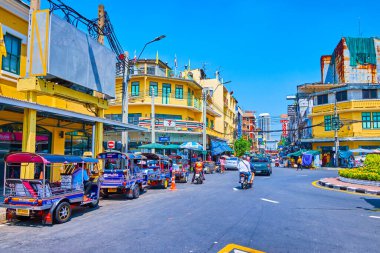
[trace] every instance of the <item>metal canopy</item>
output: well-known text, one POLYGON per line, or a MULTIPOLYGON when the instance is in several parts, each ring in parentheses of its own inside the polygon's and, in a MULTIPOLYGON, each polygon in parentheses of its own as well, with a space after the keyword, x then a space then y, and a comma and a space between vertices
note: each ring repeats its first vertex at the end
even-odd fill
POLYGON ((0 96, 0 105, 2 104, 13 107, 22 109, 26 108, 35 110, 44 114, 44 116, 48 116, 53 118, 64 119, 69 121, 93 124, 97 122, 103 123, 105 130, 121 131, 140 132, 145 132, 148 130, 145 128, 130 124, 126 124, 121 122, 93 116, 75 112, 57 108, 55 108, 25 101, 2 96, 0 96))

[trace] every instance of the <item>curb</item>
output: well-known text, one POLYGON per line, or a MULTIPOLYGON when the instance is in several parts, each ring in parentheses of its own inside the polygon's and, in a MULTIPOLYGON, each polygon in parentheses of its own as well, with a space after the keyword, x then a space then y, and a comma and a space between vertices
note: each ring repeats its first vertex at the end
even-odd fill
POLYGON ((320 186, 329 188, 343 191, 354 192, 364 194, 372 195, 376 195, 380 196, 380 191, 371 190, 367 190, 362 188, 350 187, 338 185, 335 185, 327 182, 321 179, 321 180, 317 181, 320 186))
POLYGON ((5 223, 6 221, 6 210, 4 208, 0 208, 0 224, 5 223))

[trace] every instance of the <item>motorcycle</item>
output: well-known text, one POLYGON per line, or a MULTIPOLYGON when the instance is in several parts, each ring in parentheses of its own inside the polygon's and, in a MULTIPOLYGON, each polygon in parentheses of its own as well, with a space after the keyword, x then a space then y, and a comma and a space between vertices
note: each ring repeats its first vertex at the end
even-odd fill
POLYGON ((196 170, 194 179, 194 183, 197 184, 203 184, 203 176, 202 172, 203 174, 202 170, 196 170))
POLYGON ((249 180, 249 175, 246 173, 240 173, 240 181, 239 183, 241 184, 241 188, 244 189, 248 189, 252 187, 252 185, 253 184, 249 183, 248 178, 249 180))

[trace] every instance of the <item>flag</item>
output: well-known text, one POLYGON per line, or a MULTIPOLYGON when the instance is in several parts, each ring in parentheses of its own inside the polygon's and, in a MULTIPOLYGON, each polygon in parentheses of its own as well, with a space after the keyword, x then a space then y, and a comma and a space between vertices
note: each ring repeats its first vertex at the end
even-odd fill
POLYGON ((177 58, 175 53, 174 64, 175 68, 177 68, 178 67, 177 62, 177 58))
POLYGON ((5 45, 4 37, 3 36, 2 25, 0 22, 0 56, 2 56, 6 57, 7 55, 7 53, 5 45))
POLYGON ((136 50, 134 50, 134 56, 133 60, 136 64, 137 59, 136 52, 136 50))
POLYGON ((158 64, 159 63, 159 59, 158 50, 156 53, 156 62, 154 63, 158 64))

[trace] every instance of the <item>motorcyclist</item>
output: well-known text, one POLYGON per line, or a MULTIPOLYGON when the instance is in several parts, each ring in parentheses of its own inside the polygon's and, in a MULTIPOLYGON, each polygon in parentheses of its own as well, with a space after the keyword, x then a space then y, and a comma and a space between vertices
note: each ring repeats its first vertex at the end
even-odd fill
POLYGON ((251 187, 252 187, 254 176, 254 172, 253 174, 252 170, 255 170, 251 168, 251 164, 248 162, 246 157, 240 157, 238 165, 238 169, 240 173, 242 173, 246 175, 248 175, 248 181, 251 187))
POLYGON ((205 180, 204 174, 203 172, 204 164, 201 157, 199 157, 197 162, 195 162, 193 178, 192 179, 192 183, 194 182, 195 176, 197 172, 202 176, 203 180, 205 180))

